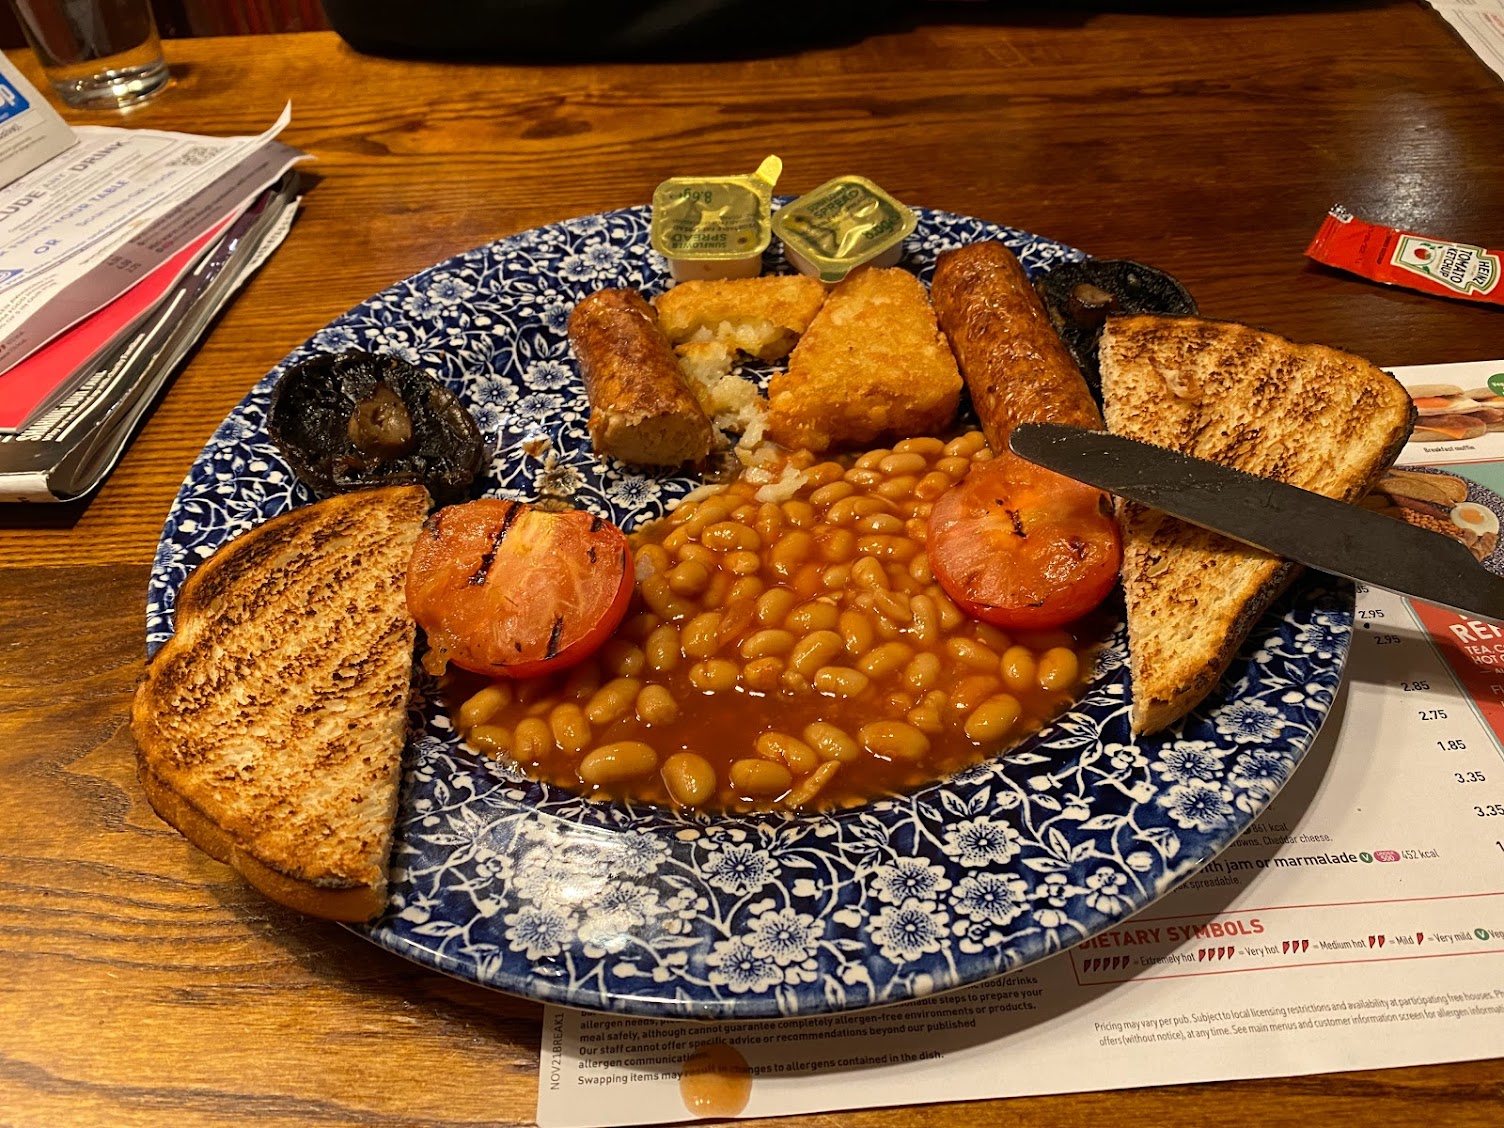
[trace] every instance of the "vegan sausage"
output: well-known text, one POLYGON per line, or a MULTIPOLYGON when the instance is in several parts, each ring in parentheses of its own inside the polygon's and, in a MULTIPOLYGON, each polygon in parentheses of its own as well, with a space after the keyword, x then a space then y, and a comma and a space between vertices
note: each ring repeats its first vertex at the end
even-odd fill
POLYGON ((589 430, 595 452, 632 464, 670 466, 703 461, 710 454, 712 425, 686 384, 671 346, 659 324, 656 312, 637 290, 603 289, 588 296, 576 305, 569 320, 568 336, 581 369, 590 406, 589 430))
POLYGON ((941 328, 951 344, 983 430, 993 451, 1004 452, 1012 428, 1021 422, 1055 422, 1095 429, 1102 429, 1103 419, 1077 366, 1051 324, 1043 306, 1017 258, 1002 242, 986 240, 943 253, 938 259, 930 294, 941 328))

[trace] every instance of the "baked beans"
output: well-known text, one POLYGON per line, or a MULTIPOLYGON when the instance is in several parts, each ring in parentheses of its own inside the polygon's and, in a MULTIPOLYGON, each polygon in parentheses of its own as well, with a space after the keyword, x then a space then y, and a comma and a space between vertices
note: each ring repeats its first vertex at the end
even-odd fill
POLYGON ((638 580, 633 605, 617 634, 596 655, 562 676, 492 684, 461 673, 451 676, 456 728, 486 755, 510 755, 535 776, 590 794, 711 810, 842 807, 923 784, 1015 744, 1065 707, 1090 675, 1101 631, 1095 620, 1048 632, 1009 632, 967 618, 935 583, 922 547, 929 504, 990 452, 979 432, 951 439, 916 438, 863 454, 847 465, 790 456, 805 478, 796 495, 777 502, 756 499, 758 485, 740 480, 677 507, 666 519, 632 533, 638 580))

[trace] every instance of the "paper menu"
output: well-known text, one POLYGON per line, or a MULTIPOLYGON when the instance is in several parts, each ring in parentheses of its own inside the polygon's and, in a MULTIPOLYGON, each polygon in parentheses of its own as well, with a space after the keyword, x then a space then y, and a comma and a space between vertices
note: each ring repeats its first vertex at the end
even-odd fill
POLYGON ((1485 64, 1504 78, 1504 0, 1429 0, 1430 6, 1448 23, 1485 64))
POLYGON ((202 235, 150 273, 145 279, 90 317, 57 336, 21 362, 0 373, 0 433, 18 430, 65 391, 88 370, 87 366, 136 321, 148 314, 212 241, 229 225, 226 220, 202 235))
MULTIPOLYGON (((1344 693, 1305 764, 1267 812, 1236 844, 1171 895, 1119 927, 1007 979, 892 1008, 771 1023, 673 1023, 546 1008, 537 1117, 544 1127, 650 1123, 690 1117, 678 1080, 686 1059, 700 1045, 722 1043, 737 1049, 753 1074, 745 1115, 766 1116, 847 1108, 1297 1074, 1495 1056, 1504 1045, 1504 742, 1504 631, 1379 590, 1362 590, 1344 693)), ((1411 443, 1401 464, 1445 463, 1473 504, 1504 510, 1504 430, 1453 442, 1411 443)), ((1405 383, 1483 388, 1504 361, 1395 370, 1405 383)))
POLYGON ((0 186, 6 185, 75 145, 77 139, 70 127, 12 62, 0 54, 0 186))
POLYGON ((17 363, 56 335, 114 299, 209 227, 235 215, 305 155, 273 141, 290 120, 290 107, 260 136, 224 138, 115 127, 79 127, 79 145, 0 190, 0 372, 17 363))
MULTIPOLYGON (((139 421, 165 383, 233 295, 286 237, 300 199, 297 177, 290 174, 263 194, 224 230, 169 287, 142 318, 122 310, 128 326, 61 388, 42 389, 48 404, 17 432, 0 431, 0 498, 12 501, 63 501, 90 492, 114 466, 139 421)), ((115 305, 132 305, 141 286, 87 323, 116 315, 115 305)), ((7 383, 17 370, 0 375, 0 397, 7 383)))

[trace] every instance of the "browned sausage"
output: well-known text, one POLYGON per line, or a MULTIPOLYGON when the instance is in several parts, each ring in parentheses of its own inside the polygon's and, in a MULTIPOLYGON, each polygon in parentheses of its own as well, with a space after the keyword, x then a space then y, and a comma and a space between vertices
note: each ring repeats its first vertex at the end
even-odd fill
POLYGON ((709 454, 713 434, 710 421, 686 385, 671 346, 658 323, 657 313, 638 291, 627 289, 605 289, 591 294, 576 305, 569 320, 568 335, 583 376, 590 405, 589 430, 595 452, 633 464, 671 466, 704 460, 709 454))
POLYGON ((1057 422, 1095 429, 1103 428, 1102 416, 1071 356, 1057 334, 1017 258, 999 241, 973 243, 940 255, 931 284, 931 301, 955 355, 983 430, 994 451, 1005 451, 1011 429, 1021 422, 1057 422))

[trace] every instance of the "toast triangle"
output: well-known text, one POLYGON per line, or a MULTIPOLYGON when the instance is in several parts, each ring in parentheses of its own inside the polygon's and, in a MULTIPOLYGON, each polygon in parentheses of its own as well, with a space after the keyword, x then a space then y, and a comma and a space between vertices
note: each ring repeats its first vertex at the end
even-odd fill
MULTIPOLYGON (((1393 462, 1415 426, 1415 410, 1406 390, 1389 374, 1357 356, 1319 345, 1301 344, 1239 324, 1192 318, 1139 315, 1108 319, 1099 349, 1107 430, 1350 502, 1358 500, 1393 462)), ((1133 689, 1131 727, 1141 734, 1162 730, 1189 713, 1216 685, 1255 622, 1297 574, 1296 564, 1149 508, 1119 500, 1118 513, 1124 543, 1123 577, 1133 689)))
POLYGON ((200 849, 237 870, 268 897, 304 912, 335 920, 364 921, 383 910, 396 811, 416 627, 405 606, 405 573, 413 545, 431 502, 423 486, 399 486, 340 495, 284 514, 233 540, 196 568, 178 593, 175 634, 150 661, 133 700, 132 729, 138 748, 138 776, 154 809, 200 849))

